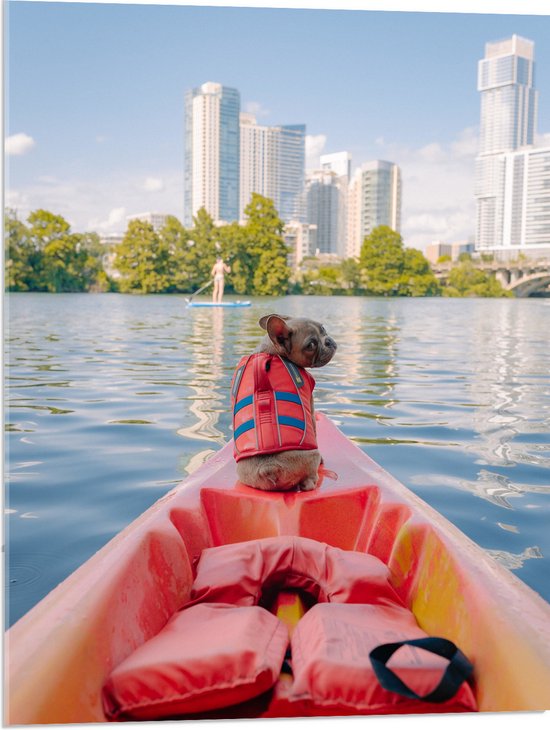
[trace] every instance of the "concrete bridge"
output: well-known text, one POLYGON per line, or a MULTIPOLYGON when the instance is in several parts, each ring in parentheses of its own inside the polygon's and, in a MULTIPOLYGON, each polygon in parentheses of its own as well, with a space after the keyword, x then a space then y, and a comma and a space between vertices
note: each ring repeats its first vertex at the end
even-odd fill
MULTIPOLYGON (((514 292, 517 297, 542 296, 550 296, 550 260, 506 262, 485 262, 477 260, 473 262, 476 267, 494 275, 504 289, 514 292)), ((446 281, 452 266, 451 262, 441 262, 432 266, 435 275, 442 282, 446 281)))

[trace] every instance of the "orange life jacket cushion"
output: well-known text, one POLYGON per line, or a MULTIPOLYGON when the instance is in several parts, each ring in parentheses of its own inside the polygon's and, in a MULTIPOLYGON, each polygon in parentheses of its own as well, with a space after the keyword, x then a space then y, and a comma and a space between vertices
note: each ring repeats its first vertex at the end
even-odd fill
POLYGON ((185 609, 173 616, 160 633, 138 648, 113 670, 103 689, 103 700, 106 717, 111 720, 154 720, 193 713, 203 712, 240 703, 264 692, 272 687, 278 678, 288 644, 288 631, 278 618, 260 607, 238 607, 221 604, 212 605, 202 604, 185 609))
POLYGON ((239 605, 257 605, 270 590, 276 591, 281 588, 301 589, 311 594, 317 601, 345 603, 374 603, 384 605, 404 605, 391 583, 389 569, 383 562, 374 556, 364 553, 336 548, 309 538, 290 536, 278 536, 205 549, 201 554, 190 598, 192 603, 207 602, 224 602, 239 605))
MULTIPOLYGON (((339 715, 473 712, 477 708, 471 687, 464 681, 453 698, 441 703, 412 699, 383 688, 375 675, 369 656, 370 651, 381 644, 426 637, 426 633, 419 628, 412 613, 408 609, 397 606, 334 604, 317 604, 310 609, 297 624, 291 639, 292 663, 294 682, 288 699, 294 715, 339 715)), ((416 647, 405 646, 396 651, 387 666, 412 690, 422 697, 428 694, 436 687, 448 664, 447 660, 416 647)))

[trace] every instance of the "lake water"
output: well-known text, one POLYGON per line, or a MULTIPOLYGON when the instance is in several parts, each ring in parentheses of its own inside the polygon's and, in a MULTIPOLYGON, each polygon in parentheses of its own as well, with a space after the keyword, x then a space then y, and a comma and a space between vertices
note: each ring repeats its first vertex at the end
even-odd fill
POLYGON ((300 297, 255 300, 248 310, 187 309, 182 296, 81 295, 15 294, 6 300, 6 462, 7 622, 11 624, 86 559, 230 438, 229 385, 235 362, 255 347, 262 333, 256 321, 267 312, 310 316, 324 322, 340 346, 332 363, 316 372, 316 404, 361 448, 550 602, 550 300, 387 299, 300 297))

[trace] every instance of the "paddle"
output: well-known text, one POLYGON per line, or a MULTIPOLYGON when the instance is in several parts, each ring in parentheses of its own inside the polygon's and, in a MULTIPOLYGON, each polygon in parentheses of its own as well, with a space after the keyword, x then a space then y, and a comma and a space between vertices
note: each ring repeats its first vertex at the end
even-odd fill
MULTIPOLYGON (((212 279, 205 284, 200 288, 192 294, 191 294, 189 298, 185 298, 186 302, 190 303, 194 297, 200 293, 205 289, 212 284, 214 280, 212 279)), ((227 263, 229 264, 235 256, 235 253, 228 258, 227 263)), ((216 246, 216 250, 220 251, 220 245, 217 241, 215 245, 216 246)))
POLYGON ((193 298, 213 283, 213 279, 204 284, 201 288, 200 288, 192 294, 191 294, 189 298, 185 298, 186 302, 191 302, 193 298))

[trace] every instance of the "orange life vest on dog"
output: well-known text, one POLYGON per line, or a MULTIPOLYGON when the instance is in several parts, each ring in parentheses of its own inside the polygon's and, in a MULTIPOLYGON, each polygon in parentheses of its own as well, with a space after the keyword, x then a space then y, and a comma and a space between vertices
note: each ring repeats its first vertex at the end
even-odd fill
POLYGON ((255 455, 274 453, 290 450, 310 450, 318 448, 311 409, 311 397, 316 381, 307 371, 282 357, 261 352, 241 358, 232 379, 231 392, 233 411, 234 443, 234 454, 236 461, 255 455))

